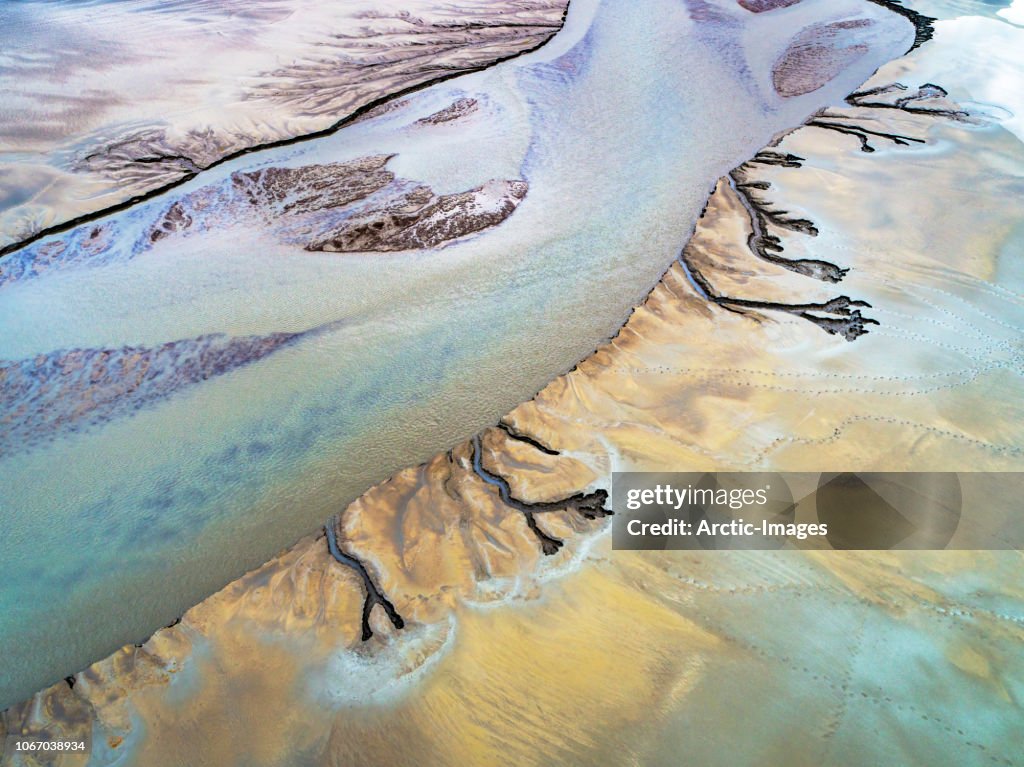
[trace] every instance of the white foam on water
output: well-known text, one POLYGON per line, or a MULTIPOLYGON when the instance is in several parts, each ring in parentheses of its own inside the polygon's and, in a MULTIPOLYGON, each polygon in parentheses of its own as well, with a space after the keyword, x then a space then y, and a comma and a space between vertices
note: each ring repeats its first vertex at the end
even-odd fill
POLYGON ((372 707, 393 705, 418 686, 432 671, 453 646, 456 634, 456 618, 452 614, 447 621, 426 625, 411 626, 404 630, 399 641, 392 641, 371 650, 346 648, 332 654, 325 669, 318 668, 309 672, 307 677, 308 693, 314 700, 336 709, 347 707, 372 707))

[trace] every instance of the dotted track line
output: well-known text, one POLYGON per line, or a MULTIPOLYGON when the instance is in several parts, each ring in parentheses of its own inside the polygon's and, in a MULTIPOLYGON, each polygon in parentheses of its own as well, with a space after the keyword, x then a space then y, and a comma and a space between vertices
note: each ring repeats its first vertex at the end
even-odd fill
MULTIPOLYGON (((1018 334, 1024 333, 1024 326, 1012 325, 989 314, 975 304, 954 293, 923 283, 913 285, 915 288, 940 294, 965 306, 975 313, 992 323, 1018 334)), ((948 316, 960 319, 967 319, 919 295, 914 295, 914 298, 937 311, 948 316)), ((887 278, 874 278, 880 283, 892 287, 905 289, 906 285, 887 278)))
MULTIPOLYGON (((962 322, 955 324, 932 318, 928 318, 902 312, 881 305, 874 308, 876 314, 890 318, 906 320, 912 323, 925 324, 933 326, 943 330, 956 333, 961 336, 968 335, 976 339, 980 343, 992 344, 995 340, 992 336, 962 322)), ((921 303, 931 304, 923 299, 921 303)))
POLYGON ((990 337, 991 343, 982 349, 971 347, 950 344, 906 329, 890 330, 884 325, 879 329, 873 330, 872 334, 882 337, 904 340, 915 340, 934 347, 944 349, 958 353, 973 359, 982 354, 990 357, 993 349, 1000 349, 1014 351, 1013 345, 1006 341, 999 341, 990 337))
MULTIPOLYGON (((849 689, 850 674, 835 676, 824 673, 816 673, 788 655, 778 655, 756 644, 749 639, 732 634, 717 620, 708 614, 695 609, 695 614, 705 625, 728 641, 747 650, 766 661, 780 662, 793 672, 804 674, 816 682, 823 682, 839 695, 846 698, 843 708, 849 705, 848 697, 853 691, 849 689)), ((862 700, 877 706, 911 714, 938 727, 965 747, 983 753, 991 763, 1013 767, 1015 763, 1007 757, 991 753, 986 745, 970 739, 962 729, 956 727, 943 718, 926 712, 914 704, 903 701, 898 701, 883 693, 863 689, 859 691, 862 700)), ((820 588, 810 589, 802 596, 821 596, 825 593, 839 593, 867 607, 875 607, 873 603, 847 592, 839 592, 833 587, 824 586, 820 588)), ((898 611, 902 606, 885 599, 883 605, 898 611)), ((848 669, 852 669, 852 662, 848 669)))
MULTIPOLYGON (((726 381, 729 385, 745 388, 798 394, 810 396, 820 396, 838 394, 870 394, 880 396, 920 396, 944 390, 950 390, 970 384, 986 373, 999 369, 1008 369, 1018 373, 1022 372, 1007 365, 995 363, 968 371, 958 371, 967 376, 964 380, 911 390, 890 391, 868 388, 848 387, 844 388, 840 387, 818 389, 789 387, 778 385, 732 380, 726 381)), ((648 373, 669 374, 679 372, 668 369, 642 371, 648 373)), ((721 377, 706 377, 706 381, 715 381, 721 377)), ((888 380, 899 381, 899 377, 892 377, 888 380)))
POLYGON ((833 737, 839 730, 842 725, 848 711, 855 665, 861 654, 866 624, 868 616, 865 611, 854 632, 852 640, 853 650, 845 665, 838 691, 839 701, 822 735, 825 748, 819 763, 824 765, 831 754, 834 742, 833 737))
POLYGON ((834 428, 830 436, 815 438, 793 437, 778 437, 758 454, 753 461, 753 465, 759 465, 772 452, 782 444, 787 443, 811 445, 832 443, 839 439, 847 427, 858 422, 876 422, 903 426, 928 432, 936 435, 972 445, 997 454, 1016 455, 1024 455, 1024 448, 1013 445, 1000 445, 972 438, 960 433, 928 426, 914 421, 885 416, 860 415, 847 418, 834 428))
POLYGON ((632 368, 624 367, 614 368, 620 372, 651 373, 669 372, 683 374, 703 374, 709 378, 727 377, 735 374, 781 378, 808 378, 865 381, 906 381, 966 375, 989 369, 978 367, 932 373, 900 375, 885 375, 824 373, 793 371, 760 370, 745 368, 705 368, 691 367, 649 366, 632 368))
MULTIPOLYGON (((534 399, 537 408, 551 418, 559 420, 565 423, 572 424, 584 430, 593 431, 594 429, 615 430, 623 427, 634 428, 653 433, 683 447, 689 451, 695 452, 717 461, 722 461, 723 457, 719 454, 678 438, 665 431, 655 427, 633 421, 609 421, 601 419, 593 419, 585 420, 579 417, 568 417, 563 413, 553 410, 548 406, 534 399)), ((574 392, 577 402, 581 402, 579 396, 574 392)), ((589 409, 588 414, 594 415, 589 409)))

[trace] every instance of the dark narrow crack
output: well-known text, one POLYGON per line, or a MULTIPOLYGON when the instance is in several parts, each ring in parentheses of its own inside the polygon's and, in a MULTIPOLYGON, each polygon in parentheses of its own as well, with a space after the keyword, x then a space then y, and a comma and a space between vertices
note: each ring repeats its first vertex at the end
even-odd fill
POLYGON ((395 629, 403 629, 405 624, 403 619, 392 604, 374 582, 363 563, 357 558, 343 552, 338 543, 336 530, 340 520, 338 516, 333 516, 324 527, 329 552, 337 562, 354 570, 361 579, 366 593, 364 601, 361 619, 362 625, 362 641, 367 641, 374 635, 370 623, 371 613, 375 605, 381 605, 395 629))
POLYGON ((69 688, 72 689, 74 688, 76 681, 74 675, 70 676, 65 676, 64 680, 69 688))
POLYGON ((908 91, 908 86, 898 82, 891 84, 853 92, 845 98, 846 103, 852 107, 865 108, 890 109, 929 116, 941 116, 959 121, 967 119, 970 115, 966 110, 920 106, 919 102, 940 99, 948 97, 948 92, 940 86, 926 82, 915 91, 889 102, 882 100, 868 100, 873 97, 908 91))
POLYGON ((784 312, 807 320, 831 335, 839 335, 851 342, 867 332, 866 324, 879 325, 878 321, 863 316, 860 307, 870 307, 869 303, 843 295, 818 303, 788 303, 736 298, 719 294, 703 274, 691 264, 685 251, 680 254, 679 261, 687 277, 704 298, 728 310, 743 314, 748 310, 764 310, 784 312))
POLYGON ((871 306, 868 302, 852 299, 845 295, 836 297, 825 302, 805 303, 788 303, 736 298, 719 294, 713 288, 710 283, 689 261, 684 251, 679 259, 690 280, 698 285, 705 298, 722 307, 742 314, 747 310, 767 310, 788 313, 811 322, 831 335, 839 335, 852 342, 868 331, 866 325, 870 324, 879 325, 878 321, 863 316, 859 308, 871 306))
MULTIPOLYGON (((791 217, 756 193, 770 189, 770 182, 750 178, 753 165, 801 168, 805 158, 769 147, 729 173, 727 180, 746 211, 750 229, 747 245, 751 253, 761 259, 801 274, 829 282, 839 282, 848 270, 826 261, 807 259, 788 259, 781 256, 784 251, 782 239, 771 231, 771 226, 814 236, 819 232, 809 219, 791 217)), ((927 82, 912 92, 902 82, 855 91, 844 99, 854 113, 846 114, 825 108, 806 122, 806 126, 829 130, 858 138, 863 152, 875 152, 871 138, 883 139, 901 146, 927 143, 925 139, 864 127, 858 120, 874 118, 869 111, 875 109, 897 110, 912 114, 970 122, 970 113, 954 107, 922 105, 922 102, 935 102, 948 98, 948 91, 937 85, 927 82), (898 95, 890 101, 885 98, 898 95)), ((708 279, 690 262, 685 248, 678 260, 689 282, 701 297, 730 311, 746 314, 749 310, 764 310, 785 312, 813 323, 831 335, 840 335, 850 342, 868 332, 867 325, 878 325, 878 321, 863 316, 861 308, 871 307, 869 303, 842 295, 820 303, 785 303, 736 298, 718 293, 708 279)), ((930 35, 930 20, 897 4, 875 1, 920 22, 930 35)))
POLYGON ((933 23, 938 19, 924 15, 902 5, 901 0, 870 0, 870 1, 906 18, 912 23, 915 29, 915 39, 906 53, 909 53, 932 38, 934 33, 933 23))
MULTIPOLYGON (((872 130, 856 124, 840 124, 819 119, 814 119, 807 122, 806 125, 853 136, 859 139, 861 144, 860 148, 862 152, 871 153, 875 152, 875 147, 871 145, 869 136, 874 136, 886 139, 898 145, 909 146, 911 142, 921 144, 925 144, 925 140, 904 135, 872 130)), ((831 115, 832 119, 855 119, 844 117, 840 115, 831 115)))
POLYGON ((781 239, 770 231, 771 225, 784 229, 813 236, 818 235, 818 230, 809 219, 788 217, 788 211, 772 208, 770 203, 755 194, 755 190, 768 190, 770 182, 750 180, 743 164, 727 174, 730 185, 748 214, 750 226, 748 245, 750 251, 763 260, 803 275, 827 282, 836 283, 842 280, 848 270, 830 262, 814 259, 792 259, 781 257, 784 249, 781 239))
POLYGON ((900 146, 908 146, 912 143, 921 144, 928 143, 924 139, 897 133, 876 130, 866 127, 860 122, 862 113, 870 116, 870 110, 879 109, 900 111, 910 114, 931 117, 941 117, 961 122, 972 122, 969 113, 965 110, 940 106, 923 106, 922 102, 934 102, 948 97, 948 92, 940 86, 927 82, 911 92, 906 85, 898 82, 850 93, 844 100, 855 114, 846 114, 827 109, 821 111, 805 125, 853 136, 859 140, 861 152, 872 153, 875 149, 871 142, 872 138, 883 139, 900 146), (894 94, 905 94, 891 101, 880 98, 894 94))
POLYGON ((768 149, 764 149, 755 154, 755 156, 744 165, 758 164, 769 166, 775 166, 793 168, 800 168, 806 159, 794 154, 768 149))
POLYGON ((486 70, 500 64, 532 53, 543 47, 564 24, 568 9, 567 5, 559 25, 553 29, 552 34, 534 45, 477 66, 450 71, 441 70, 437 76, 370 101, 323 129, 300 135, 253 145, 226 154, 195 171, 183 170, 183 176, 109 206, 71 218, 60 223, 41 228, 19 240, 0 247, 0 259, 46 237, 71 230, 79 226, 131 208, 142 203, 153 199, 187 183, 202 173, 246 155, 266 150, 284 147, 329 136, 362 117, 367 113, 386 104, 463 75, 486 70))
MULTIPOLYGON (((424 32, 416 31, 412 34, 434 34, 432 29, 439 29, 457 31, 474 31, 524 28, 522 29, 558 30, 561 25, 547 22, 522 22, 518 23, 512 22, 425 22, 421 20, 417 20, 420 24, 429 26, 431 29, 424 32)), ((395 34, 408 34, 404 30, 395 34)), ((401 19, 408 22, 410 19, 401 19)))
MULTIPOLYGON (((124 163, 126 167, 132 164, 175 165, 180 167, 169 167, 168 169, 180 170, 193 175, 206 169, 206 166, 199 165, 189 156, 178 154, 162 154, 127 158, 124 163)), ((110 156, 116 147, 112 146, 106 148, 106 152, 95 152, 84 157, 82 161, 86 162, 110 156)))
POLYGON ((497 426, 511 438, 518 441, 528 444, 547 455, 554 456, 559 456, 560 452, 523 433, 502 419, 497 426))
POLYGON ((550 535, 541 529, 536 521, 535 514, 556 511, 573 511, 590 520, 608 516, 613 513, 610 509, 606 509, 607 493, 603 488, 590 493, 578 493, 568 498, 547 502, 525 502, 514 496, 508 483, 503 477, 489 471, 483 466, 481 441, 479 435, 472 439, 473 450, 472 461, 473 470, 482 481, 497 488, 502 501, 508 506, 522 512, 529 528, 537 538, 545 555, 553 555, 564 545, 563 541, 550 535))

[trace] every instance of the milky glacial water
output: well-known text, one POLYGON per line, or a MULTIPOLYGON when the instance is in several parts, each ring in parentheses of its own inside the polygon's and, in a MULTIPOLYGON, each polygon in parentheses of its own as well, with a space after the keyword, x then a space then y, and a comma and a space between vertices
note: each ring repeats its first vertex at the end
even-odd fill
POLYGON ((675 0, 645 3, 576 1, 564 30, 539 52, 419 93, 403 109, 349 127, 330 137, 240 158, 116 219, 125 238, 140 233, 177 197, 222 183, 236 170, 328 162, 391 153, 390 169, 446 195, 496 179, 525 179, 529 196, 503 225, 440 249, 402 254, 314 254, 286 241, 270 227, 225 223, 194 237, 169 237, 143 252, 77 263, 0 287, 0 359, 18 360, 62 349, 152 345, 216 332, 236 336, 321 330, 251 365, 210 379, 109 423, 59 433, 56 439, 0 458, 0 500, 5 530, 0 589, 0 644, 4 649, 0 706, 14 701, 170 621, 192 604, 311 530, 373 483, 476 432, 528 397, 614 332, 678 253, 715 179, 812 111, 854 89, 881 63, 904 52, 911 39, 910 25, 884 9, 854 0, 808 2, 758 17, 727 3, 711 18, 675 0), (820 90, 785 100, 774 94, 770 65, 802 27, 863 14, 877 21, 866 37, 867 53, 820 90), (459 125, 413 126, 413 122, 469 95, 480 102, 481 110, 459 125))

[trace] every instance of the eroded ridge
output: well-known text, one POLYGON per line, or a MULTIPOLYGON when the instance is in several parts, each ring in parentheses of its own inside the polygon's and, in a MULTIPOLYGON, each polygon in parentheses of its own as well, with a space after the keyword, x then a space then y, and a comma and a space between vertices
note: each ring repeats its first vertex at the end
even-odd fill
POLYGON ((852 93, 845 98, 846 107, 841 111, 834 109, 823 109, 805 125, 855 137, 860 143, 860 151, 870 153, 877 151, 873 141, 883 140, 898 146, 908 147, 912 144, 927 144, 926 139, 905 134, 872 128, 863 124, 878 119, 873 110, 893 110, 913 115, 950 119, 958 122, 971 123, 976 122, 967 111, 959 108, 948 98, 948 92, 938 85, 926 83, 912 91, 902 83, 897 82, 852 93))
POLYGON ((554 449, 535 438, 522 432, 507 421, 503 420, 498 423, 497 428, 501 429, 508 437, 516 441, 522 442, 531 446, 543 453, 550 456, 557 456, 561 455, 561 451, 554 449))
MULTIPOLYGON (((839 283, 849 270, 829 261, 818 259, 792 259, 784 256, 785 246, 780 232, 794 232, 814 237, 819 231, 810 219, 792 215, 764 195, 771 187, 771 182, 757 177, 758 167, 801 168, 806 158, 774 148, 767 148, 731 171, 716 188, 708 202, 726 189, 733 194, 745 213, 748 231, 746 246, 750 253, 760 260, 804 276, 831 283, 839 283)), ((857 137, 862 152, 875 153, 872 141, 885 140, 896 146, 927 143, 926 139, 862 124, 878 120, 880 110, 930 118, 941 118, 973 124, 979 121, 950 100, 946 89, 932 83, 926 83, 913 90, 904 84, 898 82, 853 92, 844 99, 846 108, 824 108, 804 124, 806 128, 816 128, 857 137)), ((869 331, 867 325, 879 325, 877 321, 863 315, 861 309, 871 307, 868 302, 844 295, 818 302, 794 303, 745 298, 729 295, 717 289, 691 256, 688 246, 678 259, 693 287, 705 299, 731 311, 742 313, 763 310, 784 312, 811 322, 826 332, 852 341, 869 331)))
POLYGON ((440 74, 477 71, 521 51, 535 50, 562 27, 567 9, 565 0, 518 1, 513 3, 436 4, 436 19, 380 5, 357 14, 358 28, 331 33, 314 55, 300 58, 272 71, 260 74, 248 97, 282 104, 302 114, 331 115, 358 94, 401 89, 415 83, 435 81, 440 74))
POLYGON ((744 314, 749 310, 763 310, 784 312, 811 322, 831 335, 839 335, 851 342, 868 332, 867 325, 879 325, 878 321, 863 315, 860 308, 871 308, 870 303, 842 295, 823 302, 790 303, 737 298, 718 293, 700 270, 695 267, 684 250, 679 260, 687 276, 704 298, 728 310, 744 314))
MULTIPOLYGON (((610 516, 613 512, 605 507, 608 495, 602 488, 590 493, 579 493, 560 500, 541 502, 527 502, 515 497, 506 479, 483 466, 483 452, 479 434, 472 439, 472 465, 474 473, 487 484, 496 487, 502 500, 506 505, 519 511, 523 514, 529 528, 537 538, 545 555, 554 555, 564 545, 563 541, 547 533, 537 524, 536 515, 540 513, 560 511, 572 511, 589 520, 610 516)), ((505 432, 522 441, 533 444, 532 439, 523 439, 507 428, 502 427, 505 432)), ((549 454, 550 448, 545 449, 538 444, 538 448, 549 454)))
MULTIPOLYGON (((803 157, 774 150, 764 150, 728 174, 712 193, 704 213, 716 201, 714 196, 728 192, 734 195, 745 215, 748 234, 745 243, 747 250, 756 258, 804 276, 831 283, 839 283, 849 270, 831 262, 815 259, 789 259, 782 256, 784 249, 782 238, 773 232, 773 228, 814 236, 818 234, 816 226, 809 219, 792 217, 787 210, 777 208, 758 193, 770 188, 769 182, 752 178, 756 165, 802 168, 803 157)), ((704 299, 728 310, 756 318, 755 313, 761 311, 783 312, 810 322, 831 335, 838 335, 851 342, 868 332, 868 325, 879 324, 876 320, 864 316, 861 309, 871 307, 868 302, 843 295, 819 302, 790 302, 745 298, 726 294, 717 288, 692 257, 692 244, 688 244, 679 257, 679 262, 692 286, 704 299)))
POLYGON ((167 128, 152 126, 130 131, 99 146, 94 146, 72 161, 70 166, 72 171, 95 173, 129 186, 165 185, 186 177, 192 177, 216 161, 219 156, 228 150, 226 137, 218 136, 212 128, 193 128, 179 138, 170 137, 167 128))
POLYGON ((374 606, 380 605, 395 629, 404 629, 405 622, 392 603, 375 583, 361 560, 342 551, 336 533, 341 518, 336 515, 330 519, 324 528, 329 552, 333 558, 341 564, 354 570, 362 581, 365 592, 361 621, 362 632, 361 641, 368 641, 373 635, 370 619, 374 606))
MULTIPOLYGON (((805 276, 833 283, 839 282, 848 271, 830 262, 814 259, 789 259, 781 257, 784 247, 781 238, 771 231, 771 226, 812 236, 819 234, 816 226, 808 219, 791 217, 787 210, 777 208, 755 192, 770 189, 770 182, 752 179, 748 163, 739 166, 728 174, 729 183, 749 216, 750 232, 747 243, 750 251, 763 260, 780 266, 805 276)), ((791 162, 787 167, 800 167, 799 158, 790 154, 797 162, 791 162)))

